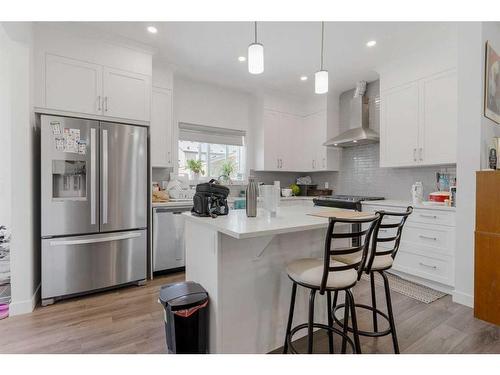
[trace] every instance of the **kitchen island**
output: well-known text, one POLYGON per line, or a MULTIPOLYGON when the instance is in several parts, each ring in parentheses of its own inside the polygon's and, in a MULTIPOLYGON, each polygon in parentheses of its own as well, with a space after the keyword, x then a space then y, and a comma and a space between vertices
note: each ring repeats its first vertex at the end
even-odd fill
MULTIPOLYGON (((297 206, 279 207, 277 217, 271 217, 264 209, 259 209, 256 218, 247 218, 244 210, 231 210, 229 215, 215 218, 200 218, 185 212, 186 222, 185 228, 186 248, 186 279, 200 283, 209 292, 209 331, 209 353, 266 353, 280 347, 283 343, 289 308, 292 283, 288 278, 286 272, 286 264, 296 259, 306 257, 322 257, 328 219, 309 215, 314 213, 339 210, 334 208, 297 206)), ((294 317, 294 324, 307 322, 308 291, 299 286, 297 293, 294 317)), ((326 298, 320 295, 316 302, 315 321, 326 323, 326 298)))

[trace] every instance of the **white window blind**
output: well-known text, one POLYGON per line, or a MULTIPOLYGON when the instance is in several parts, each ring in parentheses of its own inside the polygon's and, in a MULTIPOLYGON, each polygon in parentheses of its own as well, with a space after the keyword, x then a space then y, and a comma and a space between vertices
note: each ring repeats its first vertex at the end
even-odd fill
POLYGON ((215 127, 186 123, 179 123, 179 140, 214 144, 218 144, 239 146, 243 146, 244 144, 245 131, 215 127))

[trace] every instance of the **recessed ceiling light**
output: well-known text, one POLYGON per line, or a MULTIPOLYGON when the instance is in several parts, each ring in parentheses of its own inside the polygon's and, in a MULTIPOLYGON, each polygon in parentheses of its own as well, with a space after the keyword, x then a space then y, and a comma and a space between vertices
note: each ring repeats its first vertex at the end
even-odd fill
POLYGON ((152 26, 148 26, 147 29, 148 32, 154 34, 156 34, 158 31, 156 27, 152 26))
POLYGON ((353 143, 357 143, 357 140, 353 140, 353 143))
POLYGON ((306 76, 301 76, 300 79, 302 81, 307 81, 308 79, 308 77, 306 76))
POLYGON ((244 56, 239 56, 238 59, 238 61, 243 62, 245 62, 246 61, 246 57, 244 56))
POLYGON ((377 42, 374 40, 370 40, 372 41, 368 41, 366 44, 367 47, 371 47, 375 46, 377 42))

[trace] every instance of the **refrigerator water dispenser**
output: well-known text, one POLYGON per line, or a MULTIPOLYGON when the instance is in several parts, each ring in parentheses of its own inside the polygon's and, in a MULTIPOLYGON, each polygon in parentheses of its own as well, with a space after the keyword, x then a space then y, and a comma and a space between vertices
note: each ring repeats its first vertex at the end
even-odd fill
POLYGON ((52 167, 53 193, 53 199, 71 199, 86 200, 86 161, 70 160, 52 160, 52 167))

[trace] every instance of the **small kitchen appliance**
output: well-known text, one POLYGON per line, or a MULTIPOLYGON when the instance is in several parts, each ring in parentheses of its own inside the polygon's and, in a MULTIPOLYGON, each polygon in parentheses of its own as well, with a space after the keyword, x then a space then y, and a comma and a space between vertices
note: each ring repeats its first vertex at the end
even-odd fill
POLYGON ((412 185, 411 191, 412 197, 412 202, 414 205, 417 204, 421 204, 423 200, 423 186, 422 182, 418 181, 412 185))

